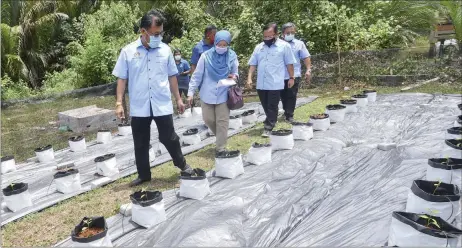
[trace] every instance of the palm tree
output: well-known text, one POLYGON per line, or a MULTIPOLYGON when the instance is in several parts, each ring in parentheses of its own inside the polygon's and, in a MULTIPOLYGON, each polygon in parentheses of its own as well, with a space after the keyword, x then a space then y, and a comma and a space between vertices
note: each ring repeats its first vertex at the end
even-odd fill
POLYGON ((2 78, 6 73, 13 81, 17 82, 20 79, 24 79, 22 72, 23 72, 24 65, 18 55, 19 33, 19 26, 11 27, 4 23, 1 23, 1 32, 2 36, 1 43, 1 74, 2 78))
POLYGON ((43 44, 49 41, 53 41, 53 36, 56 36, 55 27, 63 21, 68 19, 68 15, 57 12, 58 8, 57 1, 37 1, 28 10, 24 12, 20 19, 19 42, 19 55, 26 68, 26 72, 28 80, 29 86, 34 89, 40 88, 45 75, 47 64, 50 58, 50 54, 44 53, 44 47, 49 44, 43 44))

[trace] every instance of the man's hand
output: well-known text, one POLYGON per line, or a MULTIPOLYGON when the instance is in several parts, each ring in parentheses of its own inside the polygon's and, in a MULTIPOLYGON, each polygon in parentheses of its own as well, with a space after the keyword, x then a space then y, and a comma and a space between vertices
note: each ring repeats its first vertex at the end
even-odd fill
POLYGON ((248 80, 245 86, 246 90, 251 91, 252 89, 252 80, 248 80))
POLYGON ((117 105, 116 108, 116 116, 120 119, 122 120, 125 119, 124 110, 122 105, 117 105))
POLYGON ((305 80, 307 84, 309 84, 311 79, 311 71, 309 70, 307 70, 305 74, 305 80))
POLYGON ((181 114, 183 114, 185 110, 185 104, 184 106, 183 102, 181 98, 177 100, 178 113, 179 112, 181 114))
POLYGON ((189 96, 187 100, 190 107, 191 106, 192 108, 193 100, 193 96, 189 96))
POLYGON ((288 88, 292 88, 294 85, 294 79, 289 79, 288 84, 288 88))

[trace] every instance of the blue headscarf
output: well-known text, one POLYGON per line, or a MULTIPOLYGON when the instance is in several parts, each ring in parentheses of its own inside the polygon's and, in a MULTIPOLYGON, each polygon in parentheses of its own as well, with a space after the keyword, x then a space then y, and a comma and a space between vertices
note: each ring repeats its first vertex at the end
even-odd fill
POLYGON ((217 82, 222 79, 227 78, 231 70, 231 66, 237 58, 236 52, 232 51, 229 46, 231 41, 231 35, 227 30, 222 30, 217 32, 215 36, 214 44, 213 48, 211 48, 204 53, 205 57, 205 67, 208 74, 213 80, 217 82), (228 43, 228 50, 223 54, 218 54, 215 49, 216 45, 223 40, 228 43))

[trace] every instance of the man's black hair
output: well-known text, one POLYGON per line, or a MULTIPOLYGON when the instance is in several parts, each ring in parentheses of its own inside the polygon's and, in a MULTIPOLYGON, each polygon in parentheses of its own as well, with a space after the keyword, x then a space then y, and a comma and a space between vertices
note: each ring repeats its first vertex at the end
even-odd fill
POLYGON ((177 48, 174 49, 174 55, 176 53, 180 53, 181 55, 181 50, 177 48))
POLYGON ((158 27, 162 25, 166 22, 166 20, 162 14, 159 11, 155 10, 151 10, 144 15, 143 16, 140 21, 140 28, 149 29, 153 24, 158 27), (153 21, 153 16, 154 18, 154 24, 153 21))
POLYGON ((205 28, 204 32, 204 36, 208 35, 206 34, 213 30, 217 30, 217 27, 213 25, 209 25, 205 28))
POLYGON ((263 27, 263 31, 265 31, 271 28, 273 28, 274 33, 276 34, 278 33, 278 29, 277 24, 278 23, 272 22, 270 23, 269 23, 263 27))

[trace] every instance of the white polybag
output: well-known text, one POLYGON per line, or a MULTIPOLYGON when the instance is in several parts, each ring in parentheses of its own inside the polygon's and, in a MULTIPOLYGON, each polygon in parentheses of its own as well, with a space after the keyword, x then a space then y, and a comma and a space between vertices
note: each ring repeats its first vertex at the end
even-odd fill
POLYGON ((86 243, 82 243, 73 241, 71 243, 71 247, 113 247, 110 236, 108 234, 104 237, 91 242, 86 243))
POLYGON ((368 103, 371 103, 376 101, 377 92, 374 90, 366 90, 365 89, 364 94, 367 95, 368 103))
POLYGON ((112 136, 110 130, 99 130, 97 134, 97 143, 102 144, 107 144, 111 142, 112 138, 112 136))
POLYGON ((1 158, 1 173, 3 174, 7 174, 5 173, 16 171, 15 160, 13 156, 6 156, 1 158))
POLYGON ((343 121, 346 113, 346 108, 344 105, 336 104, 334 105, 327 105, 325 112, 325 113, 329 115, 330 122, 334 123, 343 121))
POLYGON ((146 228, 149 228, 163 222, 167 219, 165 211, 164 203, 161 192, 157 191, 148 191, 142 192, 141 190, 130 195, 133 204, 131 209, 132 217, 132 221, 146 228), (143 202, 142 199, 138 199, 144 194, 145 200, 148 195, 153 198, 143 202), (137 198, 134 198, 136 194, 137 198))
POLYGON ((193 107, 192 110, 192 115, 195 116, 202 116, 202 108, 200 107, 193 107))
POLYGON ((462 145, 457 146, 457 144, 459 144, 462 142, 454 139, 450 139, 452 140, 445 140, 445 142, 447 145, 443 150, 441 153, 441 157, 445 158, 447 157, 458 158, 458 159, 462 158, 462 145))
POLYGON ((454 127, 447 129, 447 132, 445 134, 445 139, 462 139, 462 127, 454 127))
POLYGON ((440 181, 444 183, 458 185, 459 189, 462 188, 462 160, 454 158, 447 158, 441 159, 433 158, 428 160, 426 175, 426 180, 431 181, 440 181))
POLYGON ((327 117, 323 119, 314 119, 312 115, 310 118, 310 122, 313 126, 313 130, 321 131, 325 131, 329 129, 330 127, 330 119, 328 114, 327 117))
POLYGON ((182 143, 186 145, 193 145, 197 144, 201 142, 201 138, 197 128, 191 128, 193 129, 189 129, 183 133, 182 139, 182 143))
POLYGON ((452 126, 457 127, 462 127, 462 125, 456 120, 455 122, 454 120, 454 125, 452 126))
POLYGON ((81 190, 80 173, 75 169, 71 169, 63 172, 59 172, 54 175, 54 178, 56 186, 56 190, 63 193, 70 193, 81 190))
POLYGON ((215 176, 220 177, 233 179, 237 176, 244 173, 244 168, 242 158, 242 156, 239 151, 233 151, 231 152, 226 152, 220 153, 223 154, 227 154, 222 156, 223 155, 217 154, 217 155, 215 159, 215 176))
POLYGON ((52 146, 50 145, 46 145, 48 146, 38 148, 34 150, 39 161, 43 163, 44 162, 49 162, 54 160, 54 151, 52 146))
POLYGON ((69 138, 68 142, 69 144, 70 150, 74 152, 77 152, 86 150, 86 145, 85 138, 82 136, 77 136, 69 138))
POLYGON ((248 154, 246 156, 246 162, 257 165, 260 165, 271 162, 272 156, 272 149, 271 144, 262 144, 254 143, 249 150, 248 154))
POLYGON ((243 124, 252 124, 258 121, 258 119, 257 115, 254 110, 250 110, 245 112, 242 114, 242 120, 243 124))
POLYGON ((454 220, 459 211, 460 207, 459 199, 460 201, 459 191, 458 187, 452 184, 441 183, 438 188, 440 193, 433 194, 433 185, 438 183, 435 181, 431 181, 415 180, 410 190, 409 190, 406 207, 406 212, 410 212, 420 214, 427 214, 437 216, 450 223, 454 220))
POLYGON ((276 131, 272 131, 270 137, 271 146, 273 151, 280 150, 289 150, 293 149, 294 145, 294 141, 293 132, 292 130, 280 130, 276 131))
POLYGON ((313 127, 311 123, 307 123, 293 122, 292 125, 293 135, 293 139, 296 140, 302 140, 306 141, 312 139, 314 134, 313 131, 313 127))
POLYGON ((192 116, 192 112, 191 108, 187 108, 183 113, 184 114, 179 114, 179 117, 182 118, 188 118, 192 116))
POLYGON ((95 158, 96 165, 97 169, 97 173, 103 176, 110 177, 111 177, 118 174, 119 172, 116 161, 115 154, 106 154, 106 155, 95 158))
POLYGON ((182 197, 194 199, 198 200, 202 200, 206 196, 211 193, 209 182, 204 171, 196 168, 194 171, 197 176, 187 176, 183 175, 179 178, 181 179, 180 184, 180 190, 179 195, 182 197))
POLYGON ((29 207, 33 205, 31 195, 28 190, 28 184, 24 183, 16 183, 18 184, 14 184, 10 185, 3 189, 4 200, 7 207, 7 208, 13 212, 16 212, 24 208, 25 208, 29 207), (10 187, 12 187, 13 186, 12 190, 10 187))
POLYGON ((243 124, 242 122, 242 118, 239 116, 230 116, 229 119, 229 129, 237 130, 241 128, 243 124))
MULTIPOLYGON (((427 227, 426 226, 415 221, 418 215, 413 213, 399 212, 393 212, 388 239, 388 247, 394 246, 403 247, 457 247, 458 237, 461 231, 451 226, 447 222, 445 226, 450 226, 445 230, 448 234, 444 235, 427 227), (424 233, 424 231, 429 233, 430 234, 424 233)), ((443 222, 440 218, 436 217, 435 218, 441 227, 440 223, 443 222)))
POLYGON ((131 126, 127 124, 128 125, 123 124, 119 124, 118 127, 118 135, 123 136, 133 135, 132 134, 132 130, 131 126))
POLYGON ((354 95, 356 96, 352 96, 352 100, 353 99, 357 101, 357 106, 360 107, 366 107, 368 103, 368 99, 366 95, 354 95))
POLYGON ((108 231, 108 227, 104 217, 90 217, 92 218, 85 217, 74 229, 71 234, 71 247, 112 247, 111 237, 109 235, 108 231), (96 227, 103 228, 104 231, 95 235, 91 237, 85 238, 80 238, 76 235, 84 228, 88 226, 86 225, 90 225, 90 227, 96 227), (85 224, 84 220, 85 221, 89 221, 90 224, 85 224))
POLYGON ((357 105, 357 101, 355 100, 341 100, 341 105, 346 106, 345 113, 354 113, 358 112, 357 105))

